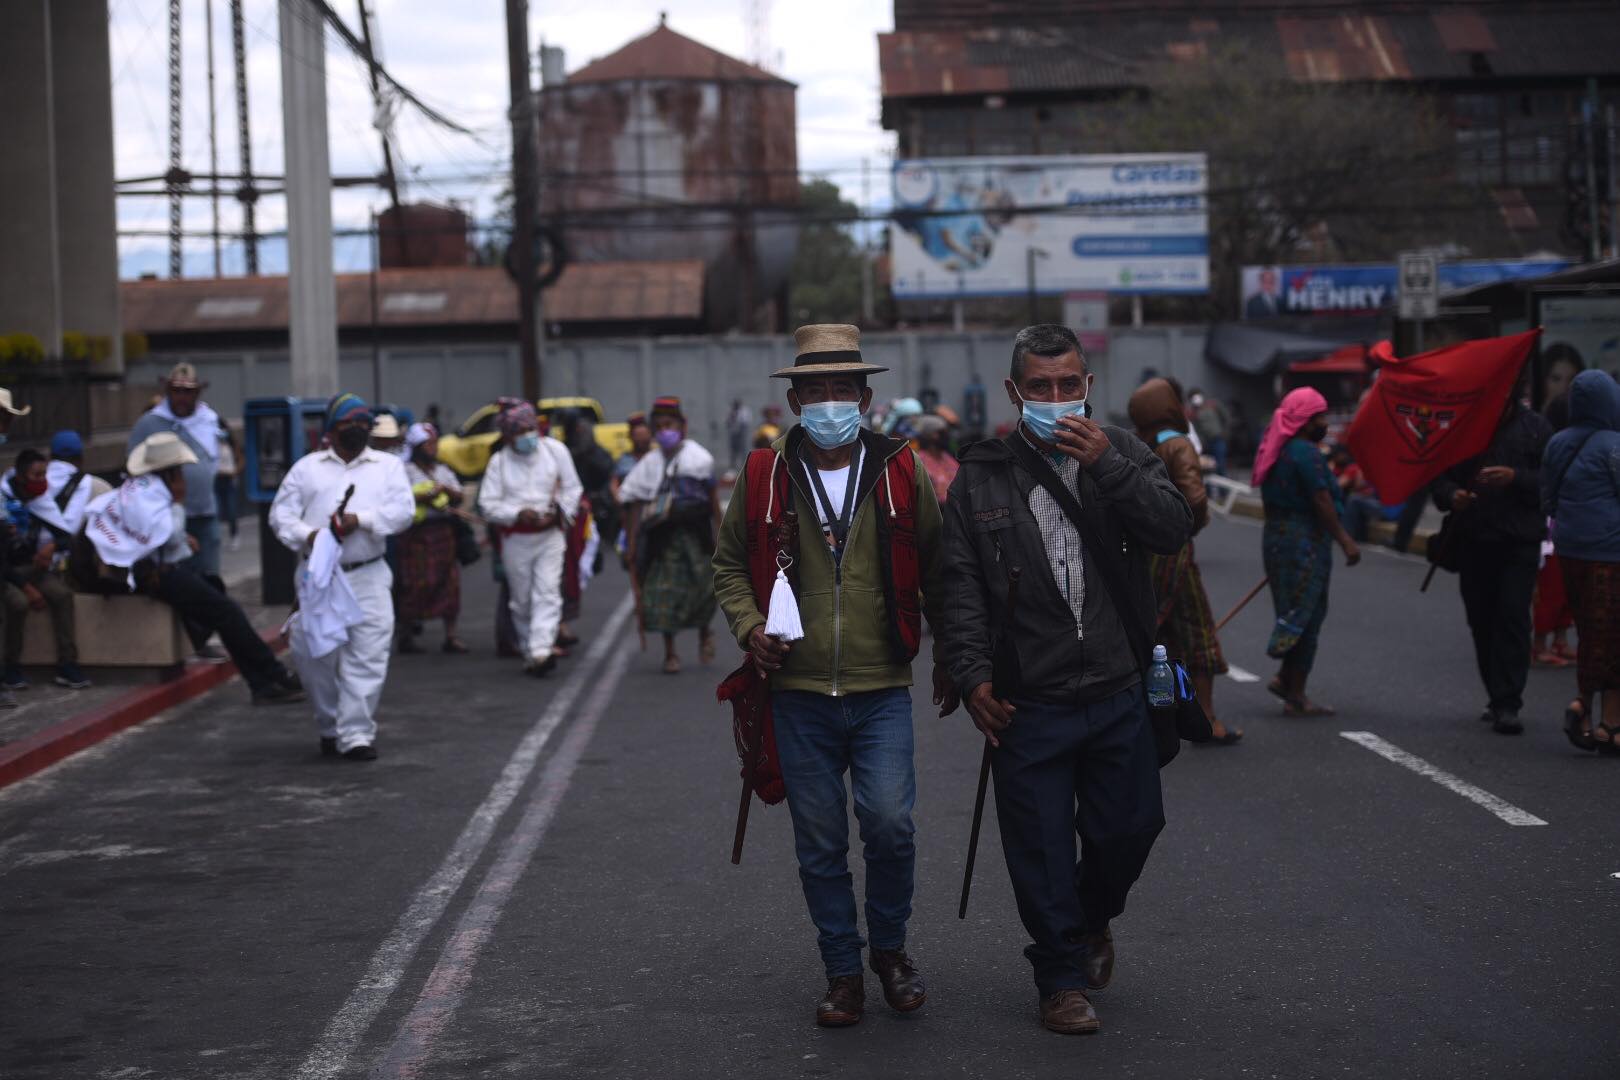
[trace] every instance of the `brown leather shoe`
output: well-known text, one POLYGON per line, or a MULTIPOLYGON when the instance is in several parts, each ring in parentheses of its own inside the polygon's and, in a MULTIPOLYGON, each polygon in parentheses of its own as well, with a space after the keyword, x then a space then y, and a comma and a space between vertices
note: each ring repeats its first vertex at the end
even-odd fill
POLYGON ((826 1027, 842 1027, 857 1024, 861 1019, 864 1009, 864 986, 862 974, 836 977, 829 979, 827 992, 816 1008, 816 1024, 826 1027))
POLYGON ((1114 948, 1110 929, 1106 927, 1101 933, 1083 935, 1079 942, 1087 947, 1088 953, 1082 965, 1087 989, 1094 991, 1105 989, 1111 981, 1115 958, 1114 948))
POLYGON ((1042 1025, 1051 1031, 1063 1034, 1094 1034, 1100 1029, 1100 1022, 1089 1000, 1083 992, 1077 989, 1064 989, 1042 999, 1040 1005, 1042 1025))
POLYGON ((926 989, 922 978, 907 955, 901 950, 880 950, 873 948, 868 965, 879 976, 885 1000, 892 1009, 901 1012, 913 1011, 923 1005, 926 999, 926 989))

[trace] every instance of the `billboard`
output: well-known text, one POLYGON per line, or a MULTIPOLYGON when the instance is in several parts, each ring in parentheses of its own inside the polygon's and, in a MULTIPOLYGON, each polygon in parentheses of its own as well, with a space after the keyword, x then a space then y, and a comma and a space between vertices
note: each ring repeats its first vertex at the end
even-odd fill
MULTIPOLYGON (((1340 315, 1376 312, 1394 303, 1398 292, 1398 266, 1381 264, 1245 266, 1241 275, 1241 309, 1246 320, 1259 320, 1283 316, 1340 315)), ((1442 296, 1448 291, 1506 280, 1533 278, 1571 266, 1568 260, 1531 260, 1519 261, 1473 260, 1439 263, 1439 285, 1442 296)))
POLYGON ((1567 390, 1576 373, 1591 368, 1603 370, 1620 380, 1620 294, 1605 293, 1594 295, 1566 295, 1546 294, 1539 297, 1539 321, 1544 331, 1539 344, 1543 382, 1539 399, 1542 403, 1567 390))
POLYGON ((892 291, 900 299, 975 297, 1089 291, 1134 294, 1208 292, 1207 167, 1203 153, 914 159, 898 161, 893 170, 892 291))

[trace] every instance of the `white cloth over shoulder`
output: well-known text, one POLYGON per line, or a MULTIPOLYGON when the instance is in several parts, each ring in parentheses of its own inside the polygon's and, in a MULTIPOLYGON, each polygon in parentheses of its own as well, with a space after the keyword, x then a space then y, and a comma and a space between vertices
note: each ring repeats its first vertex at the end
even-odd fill
POLYGON ((68 534, 77 533, 84 519, 91 495, 91 478, 88 473, 83 476, 64 507, 57 506, 57 499, 66 483, 81 470, 69 462, 54 460, 47 465, 47 491, 27 504, 30 513, 52 526, 68 534))
POLYGON ((89 502, 85 517, 85 530, 101 560, 108 565, 127 568, 168 544, 174 528, 173 499, 168 487, 154 474, 127 479, 121 486, 89 502))
POLYGON ((342 548, 329 527, 318 532, 310 557, 298 575, 297 589, 299 604, 297 615, 308 655, 315 658, 323 657, 348 642, 350 628, 364 621, 364 613, 346 575, 341 567, 342 548))
POLYGON ((656 450, 643 456, 621 483, 618 498, 621 503, 646 502, 656 498, 664 482, 665 474, 712 482, 714 475, 714 458, 707 450, 690 439, 686 439, 673 458, 666 458, 662 452, 656 450))
POLYGON ((191 414, 183 418, 175 415, 166 397, 151 409, 152 413, 173 423, 183 430, 190 441, 207 457, 209 465, 217 462, 219 455, 221 421, 217 413, 206 403, 199 401, 191 414))

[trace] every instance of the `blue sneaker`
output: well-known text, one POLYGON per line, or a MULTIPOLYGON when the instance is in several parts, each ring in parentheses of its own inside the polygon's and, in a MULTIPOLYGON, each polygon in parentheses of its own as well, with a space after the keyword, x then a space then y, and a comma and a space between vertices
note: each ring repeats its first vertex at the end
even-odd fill
POLYGON ((30 684, 17 667, 6 667, 0 674, 0 686, 9 691, 25 690, 29 688, 30 684))
POLYGON ((54 679, 56 685, 75 690, 89 688, 92 684, 76 663, 66 663, 58 665, 54 679))

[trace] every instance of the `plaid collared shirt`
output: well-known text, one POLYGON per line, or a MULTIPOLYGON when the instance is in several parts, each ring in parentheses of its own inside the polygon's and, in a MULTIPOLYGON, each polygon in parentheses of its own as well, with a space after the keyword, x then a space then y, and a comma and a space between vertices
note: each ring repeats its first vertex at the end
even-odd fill
MULTIPOLYGON (((1029 492, 1028 506, 1039 527, 1054 580, 1075 618, 1078 638, 1083 638, 1084 570, 1081 541, 1077 530, 1054 498, 1038 483, 1029 492)), ((1077 479, 1080 466, 1074 458, 1061 454, 1053 455, 1031 442, 1032 448, 1047 459, 1063 484, 1079 499, 1077 479)))

